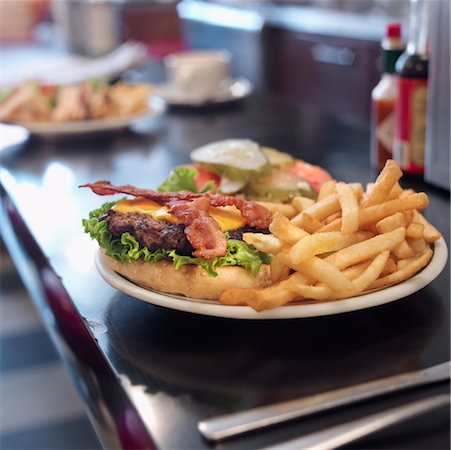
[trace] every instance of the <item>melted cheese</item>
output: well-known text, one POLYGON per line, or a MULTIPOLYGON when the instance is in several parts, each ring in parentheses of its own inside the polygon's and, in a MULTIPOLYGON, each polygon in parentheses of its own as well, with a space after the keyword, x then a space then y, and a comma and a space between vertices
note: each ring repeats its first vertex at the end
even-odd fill
MULTIPOLYGON (((138 199, 124 200, 117 203, 113 208, 115 211, 125 213, 130 212, 143 214, 147 214, 158 220, 165 220, 174 223, 180 223, 183 221, 168 212, 168 208, 146 199, 136 198, 138 199)), ((246 225, 246 221, 241 215, 240 211, 234 206, 227 206, 223 207, 210 207, 209 213, 214 220, 218 223, 223 232, 240 228, 246 225)))
POLYGON ((209 213, 218 224, 223 232, 230 230, 234 230, 242 227, 246 225, 246 219, 243 218, 240 211, 234 206, 225 206, 223 207, 210 207, 209 213))
POLYGON ((168 213, 168 208, 150 200, 139 198, 128 200, 123 200, 117 203, 113 208, 115 211, 125 213, 134 213, 147 214, 151 216, 156 219, 168 221, 172 223, 181 223, 182 221, 176 217, 168 213))

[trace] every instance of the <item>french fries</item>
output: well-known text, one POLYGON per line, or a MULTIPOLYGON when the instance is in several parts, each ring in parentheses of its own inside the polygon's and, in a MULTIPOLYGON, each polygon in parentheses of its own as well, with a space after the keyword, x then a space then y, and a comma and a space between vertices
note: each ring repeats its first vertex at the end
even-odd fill
POLYGON ((290 222, 288 218, 277 212, 273 216, 269 229, 273 235, 279 238, 280 240, 289 245, 293 245, 297 242, 304 237, 308 236, 309 233, 302 229, 297 227, 290 222))
POLYGON ((245 234, 243 239, 274 256, 270 267, 272 283, 269 287, 258 289, 226 289, 220 297, 220 303, 231 305, 248 305, 257 311, 261 311, 279 307, 291 302, 331 301, 352 297, 367 292, 388 287, 401 282, 413 276, 428 264, 433 254, 430 244, 441 238, 440 232, 427 221, 421 212, 429 203, 426 193, 417 193, 410 189, 403 189, 398 182, 403 173, 394 161, 389 160, 374 183, 367 183, 365 192, 360 183, 344 183, 333 180, 326 182, 321 188, 316 202, 298 196, 285 208, 272 207, 274 214, 269 230, 271 234, 245 234))
POLYGON ((387 199, 395 185, 402 176, 402 171, 394 160, 388 160, 381 172, 377 178, 376 181, 367 196, 362 203, 363 208, 378 204, 380 204, 387 199))
POLYGON ((283 242, 274 235, 269 235, 261 233, 243 233, 243 239, 245 242, 254 246, 259 250, 266 253, 275 254, 281 250, 283 246, 283 242))
MULTIPOLYGON (((314 204, 315 202, 316 201, 310 198, 299 196, 292 198, 292 205, 296 208, 297 212, 300 212, 308 208, 314 204)), ((288 214, 287 217, 291 219, 293 217, 288 217, 288 214)))
POLYGON ((340 206, 342 211, 342 215, 341 232, 345 234, 353 233, 358 230, 359 226, 359 210, 357 198, 352 187, 349 185, 341 182, 336 184, 336 190, 338 195, 340 206))
MULTIPOLYGON (((275 213, 277 212, 282 214, 286 217, 290 219, 294 217, 298 213, 298 209, 294 203, 290 204, 279 203, 271 202, 257 202, 261 205, 268 209, 272 212, 275 213)), ((309 200, 314 201, 311 199, 307 199, 305 200, 309 200)))
POLYGON ((293 224, 302 228, 304 216, 307 214, 318 221, 322 221, 330 215, 335 213, 340 210, 340 205, 338 195, 334 193, 335 194, 330 195, 315 203, 310 207, 301 212, 292 219, 291 219, 293 224))
MULTIPOLYGON (((364 208, 360 209, 359 214, 359 219, 360 227, 365 228, 384 218, 397 212, 418 209, 424 209, 428 204, 428 196, 424 193, 415 193, 402 198, 391 200, 364 208)), ((319 231, 332 231, 341 228, 342 218, 338 218, 319 229, 319 231)))

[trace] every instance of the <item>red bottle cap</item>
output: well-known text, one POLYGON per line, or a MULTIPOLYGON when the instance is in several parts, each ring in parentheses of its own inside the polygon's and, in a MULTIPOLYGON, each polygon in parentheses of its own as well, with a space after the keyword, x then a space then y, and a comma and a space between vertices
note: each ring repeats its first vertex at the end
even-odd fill
POLYGON ((387 27, 386 34, 388 38, 401 38, 401 24, 399 23, 391 23, 387 25, 387 27))

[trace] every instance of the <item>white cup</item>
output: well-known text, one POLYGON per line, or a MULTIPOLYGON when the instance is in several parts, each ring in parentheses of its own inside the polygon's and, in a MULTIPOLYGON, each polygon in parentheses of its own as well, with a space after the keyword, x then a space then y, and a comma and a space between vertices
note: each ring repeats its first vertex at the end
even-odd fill
POLYGON ((170 86, 197 101, 204 101, 213 97, 215 93, 223 82, 228 79, 230 66, 231 57, 230 53, 220 50, 200 50, 198 51, 190 51, 172 54, 165 58, 165 65, 168 82, 170 86))

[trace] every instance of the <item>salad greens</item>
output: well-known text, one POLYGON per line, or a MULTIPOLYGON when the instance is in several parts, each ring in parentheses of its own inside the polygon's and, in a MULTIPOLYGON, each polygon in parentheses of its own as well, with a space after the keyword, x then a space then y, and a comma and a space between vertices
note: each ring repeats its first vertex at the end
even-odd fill
POLYGON ((101 89, 108 87, 109 82, 108 81, 107 79, 101 78, 94 78, 88 81, 90 82, 93 92, 95 92, 101 89))
POLYGON ((9 88, 1 88, 0 91, 0 102, 1 102, 7 99, 9 95, 13 92, 13 89, 9 88))
POLYGON ((186 264, 193 264, 201 266, 210 276, 217 276, 216 268, 223 266, 241 266, 251 272, 253 276, 257 276, 261 265, 271 263, 271 256, 258 250, 253 246, 242 241, 230 239, 227 242, 227 251, 225 256, 217 257, 211 261, 208 261, 192 257, 179 255, 173 250, 158 250, 154 252, 150 252, 146 247, 142 247, 130 233, 123 233, 120 238, 114 238, 108 230, 107 225, 107 221, 101 219, 117 201, 113 201, 102 205, 99 209, 89 212, 89 218, 82 221, 86 233, 90 235, 92 239, 97 240, 101 248, 103 248, 106 254, 122 262, 132 262, 142 258, 145 262, 154 263, 163 260, 172 261, 175 268, 178 269, 186 264))
POLYGON ((195 182, 195 178, 198 174, 198 172, 195 168, 191 167, 183 166, 176 166, 171 172, 168 178, 159 186, 158 186, 157 190, 163 192, 176 192, 182 190, 186 190, 197 193, 203 193, 208 191, 214 188, 214 182, 212 181, 207 182, 200 190, 198 190, 195 182))

